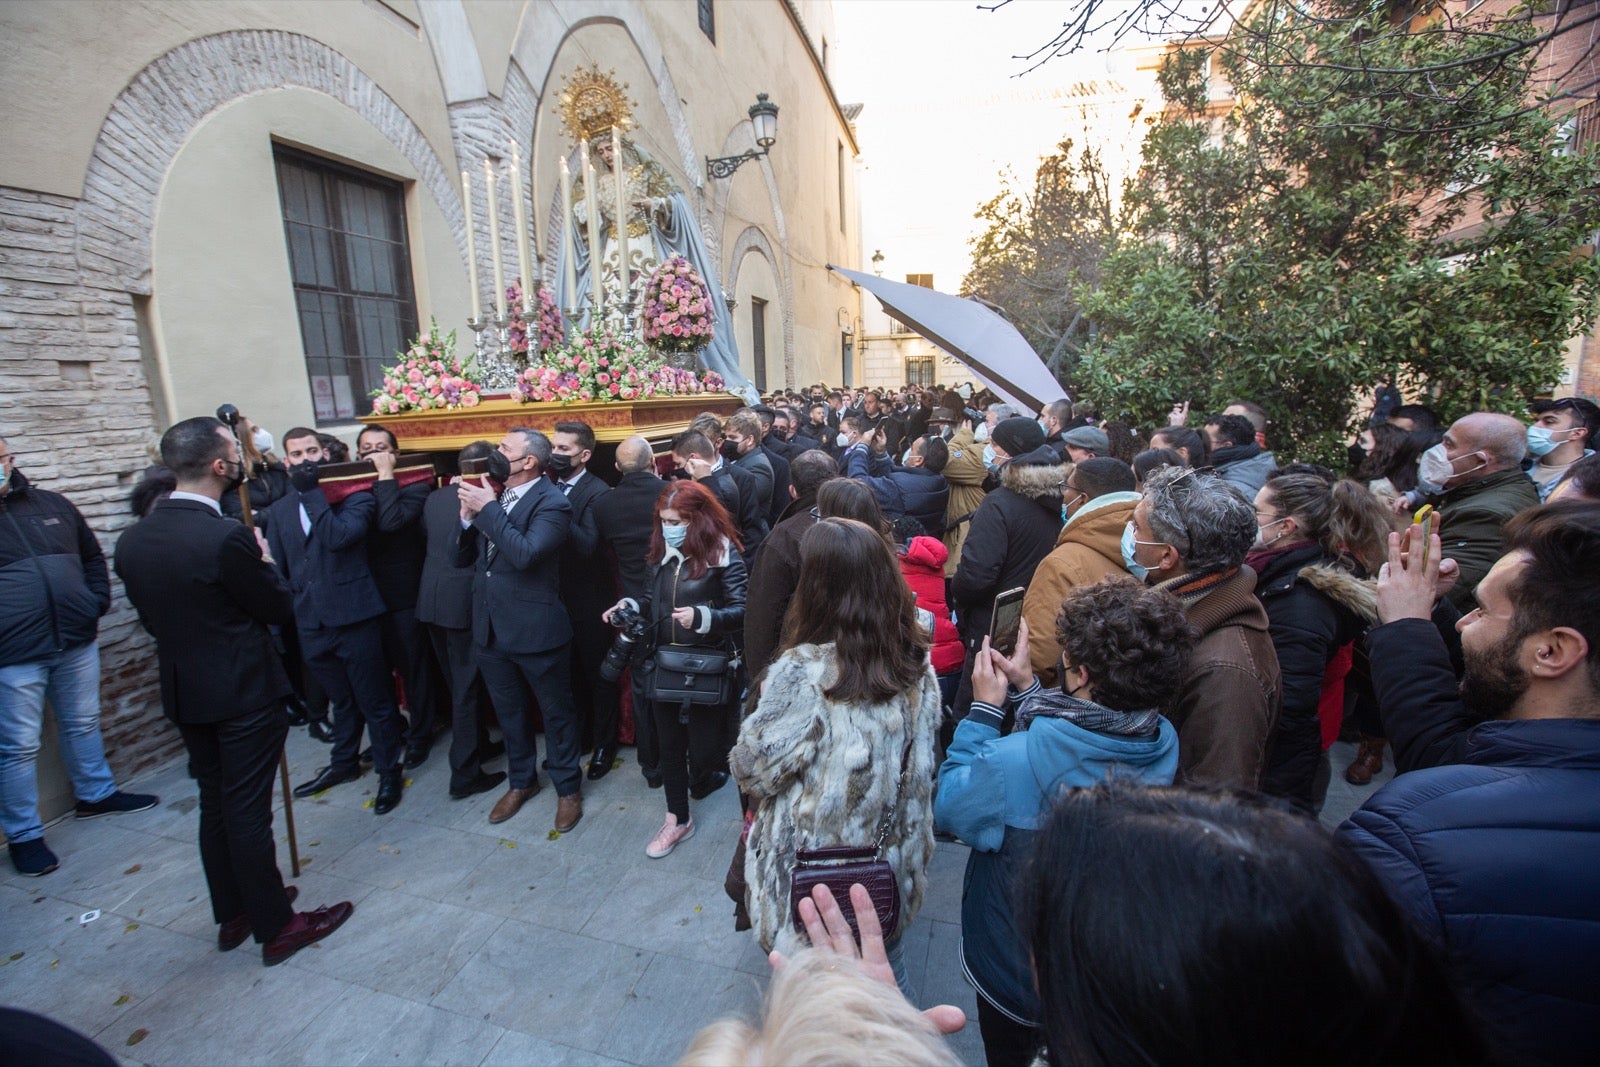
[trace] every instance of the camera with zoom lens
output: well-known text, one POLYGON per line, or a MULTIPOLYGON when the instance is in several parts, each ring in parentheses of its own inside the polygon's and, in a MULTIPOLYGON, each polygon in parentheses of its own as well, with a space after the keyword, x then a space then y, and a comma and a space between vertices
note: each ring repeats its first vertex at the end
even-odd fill
POLYGON ((599 668, 600 676, 609 683, 616 683, 628 667, 648 650, 646 641, 650 627, 649 622, 636 610, 625 604, 613 610, 613 621, 621 630, 599 668))

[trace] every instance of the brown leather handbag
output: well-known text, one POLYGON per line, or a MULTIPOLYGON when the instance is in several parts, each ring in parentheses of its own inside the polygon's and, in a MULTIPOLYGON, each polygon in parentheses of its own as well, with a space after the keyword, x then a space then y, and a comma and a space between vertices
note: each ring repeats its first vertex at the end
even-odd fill
POLYGON ((805 931, 799 912, 799 901, 809 898, 817 885, 826 885, 839 905, 858 943, 860 933, 855 913, 849 902, 849 889, 854 884, 863 884, 872 899, 884 940, 891 941, 898 932, 901 904, 896 872, 883 856, 883 850, 897 811, 909 761, 910 740, 904 749, 893 801, 880 822, 875 844, 868 846, 835 846, 798 850, 792 875, 790 900, 791 920, 797 932, 805 931))

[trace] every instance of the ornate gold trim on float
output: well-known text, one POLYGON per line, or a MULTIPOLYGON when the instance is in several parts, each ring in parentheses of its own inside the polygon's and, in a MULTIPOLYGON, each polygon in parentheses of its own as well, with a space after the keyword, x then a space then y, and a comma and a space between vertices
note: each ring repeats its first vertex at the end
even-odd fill
POLYGON ((394 432, 403 451, 455 451, 476 440, 497 441, 512 428, 527 427, 550 433, 557 421, 583 421, 592 427, 599 442, 614 444, 637 434, 656 441, 684 430, 697 414, 710 411, 725 417, 744 403, 732 394, 700 394, 651 397, 634 401, 581 401, 569 403, 522 403, 505 396, 487 398, 474 407, 406 412, 395 415, 372 416, 394 432))

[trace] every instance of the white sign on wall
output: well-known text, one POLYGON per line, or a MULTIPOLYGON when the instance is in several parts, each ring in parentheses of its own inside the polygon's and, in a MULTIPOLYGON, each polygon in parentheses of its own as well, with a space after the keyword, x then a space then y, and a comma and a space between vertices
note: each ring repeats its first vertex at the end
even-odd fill
POLYGON ((355 411, 350 377, 346 375, 313 375, 311 379, 315 417, 318 421, 354 417, 355 411))

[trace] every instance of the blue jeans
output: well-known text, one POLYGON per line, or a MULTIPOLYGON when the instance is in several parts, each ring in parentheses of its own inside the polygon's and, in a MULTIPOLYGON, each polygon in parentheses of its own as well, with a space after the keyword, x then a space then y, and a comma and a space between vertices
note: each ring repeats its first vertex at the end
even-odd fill
POLYGON ((96 641, 31 663, 0 667, 0 826, 9 841, 17 844, 44 836, 39 814, 36 763, 40 742, 44 706, 47 696, 56 718, 61 754, 78 800, 91 803, 106 799, 117 789, 105 757, 99 725, 100 660, 96 641))

